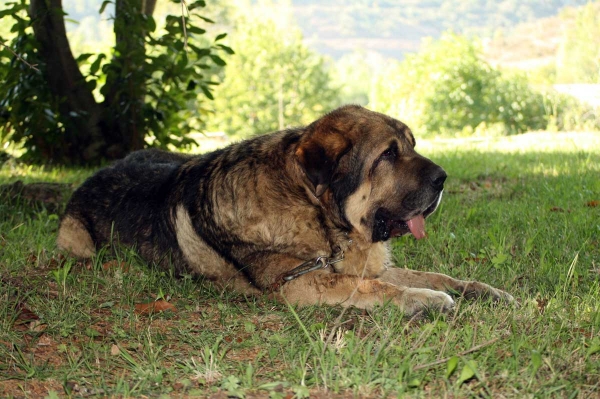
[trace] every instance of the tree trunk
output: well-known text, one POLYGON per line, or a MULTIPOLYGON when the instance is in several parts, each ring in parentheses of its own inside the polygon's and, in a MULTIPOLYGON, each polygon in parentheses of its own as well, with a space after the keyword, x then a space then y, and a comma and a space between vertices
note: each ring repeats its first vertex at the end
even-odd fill
POLYGON ((31 0, 29 13, 33 24, 35 38, 40 43, 39 50, 41 58, 45 60, 46 66, 44 70, 52 94, 62 99, 59 108, 60 114, 72 116, 72 126, 65 126, 66 132, 64 142, 50 150, 50 156, 54 155, 58 158, 72 159, 76 162, 89 162, 98 157, 102 149, 106 145, 100 125, 103 109, 95 100, 92 93, 88 88, 70 49, 66 34, 61 0, 31 0))
MULTIPOLYGON (((114 30, 116 39, 115 52, 103 91, 105 98, 104 104, 108 112, 110 124, 120 137, 120 148, 117 144, 119 137, 113 137, 114 145, 110 148, 109 152, 131 151, 143 148, 145 135, 143 115, 146 90, 145 77, 143 70, 146 57, 145 50, 145 32, 140 29, 132 29, 133 26, 140 26, 139 18, 143 18, 142 14, 145 7, 145 0, 115 0, 115 11, 114 30)), ((153 2, 149 6, 153 7, 153 2)))
POLYGON ((48 147, 47 151, 54 161, 90 164, 123 157, 129 152, 143 148, 145 134, 144 113, 146 88, 144 68, 146 60, 145 45, 145 34, 142 21, 153 12, 157 0, 116 0, 114 27, 116 38, 115 55, 108 66, 107 79, 102 91, 105 98, 104 103, 98 103, 88 87, 71 51, 66 34, 61 0, 30 0, 30 14, 36 39, 39 43, 39 55, 45 62, 44 74, 53 95, 60 99, 59 111, 69 122, 64 125, 65 135, 62 143, 49 143, 41 139, 40 144, 48 147))

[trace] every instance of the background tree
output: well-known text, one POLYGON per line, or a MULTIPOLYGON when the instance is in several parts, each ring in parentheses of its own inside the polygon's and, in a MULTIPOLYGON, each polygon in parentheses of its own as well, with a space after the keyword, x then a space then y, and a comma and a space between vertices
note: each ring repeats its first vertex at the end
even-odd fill
POLYGON ((588 3, 587 5, 578 9, 569 10, 563 18, 571 17, 574 21, 570 23, 564 33, 564 37, 560 46, 557 59, 557 81, 560 83, 600 83, 600 4, 596 3, 588 3), (575 16, 568 16, 569 12, 575 16))
POLYGON ((310 123, 326 112, 338 105, 338 92, 331 84, 330 74, 326 67, 324 58, 311 51, 303 44, 301 34, 294 29, 281 30, 271 19, 248 19, 240 18, 235 31, 231 33, 233 46, 236 50, 236 55, 230 59, 224 71, 224 81, 215 91, 214 107, 217 111, 209 118, 208 125, 209 130, 226 132, 229 136, 244 137, 279 130, 287 127, 310 123))
POLYGON ((96 163, 104 159, 115 159, 144 146, 147 138, 156 146, 186 142, 182 135, 188 128, 189 114, 194 112, 188 105, 189 101, 196 100, 199 93, 211 98, 211 71, 226 64, 217 53, 233 53, 229 47, 216 43, 225 36, 220 34, 211 45, 201 38, 206 31, 199 26, 213 22, 195 12, 206 4, 201 0, 189 4, 190 15, 167 15, 163 34, 156 34, 156 23, 152 15, 156 0, 107 0, 102 3, 100 13, 110 4, 114 4, 114 22, 115 44, 109 58, 104 54, 82 54, 76 59, 71 51, 66 34, 64 16, 61 0, 19 0, 8 4, 0 13, 2 24, 7 24, 11 18, 14 37, 9 43, 0 38, 5 45, 1 51, 0 75, 4 80, 0 88, 0 126, 16 141, 23 141, 30 158, 63 163, 96 163), (37 68, 31 68, 15 56, 7 46, 37 68), (88 74, 81 74, 80 65, 89 63, 88 74), (99 100, 94 95, 94 91, 100 83, 99 100))
POLYGON ((402 63, 392 63, 387 72, 382 74, 376 84, 370 105, 377 110, 397 117, 407 122, 411 126, 431 134, 460 132, 466 129, 472 132, 481 125, 500 125, 504 133, 512 134, 546 127, 546 118, 543 95, 531 89, 524 75, 514 74, 504 74, 491 66, 484 60, 480 47, 474 42, 463 36, 447 33, 439 40, 426 42, 421 52, 408 56, 402 63))

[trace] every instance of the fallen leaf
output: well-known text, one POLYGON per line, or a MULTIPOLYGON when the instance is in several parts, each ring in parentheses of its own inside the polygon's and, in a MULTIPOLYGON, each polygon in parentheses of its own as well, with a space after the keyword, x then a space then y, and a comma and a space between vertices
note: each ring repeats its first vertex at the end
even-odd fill
POLYGON ((29 254, 26 259, 26 263, 31 266, 36 264, 38 259, 36 255, 34 254, 29 254))
POLYGON ((540 298, 536 298, 537 306, 540 313, 544 313, 546 307, 548 303, 548 300, 546 299, 540 298))
POLYGON ((559 207, 553 207, 549 209, 551 210, 549 211, 554 212, 564 212, 564 209, 559 207))
POLYGON ((113 356, 119 355, 121 351, 120 351, 119 347, 115 344, 114 343, 111 347, 110 354, 113 356))
POLYGON ((587 201, 586 206, 591 207, 596 207, 600 206, 600 201, 597 200, 593 200, 588 202, 587 201))
POLYGON ((50 336, 44 334, 38 339, 37 344, 39 346, 49 346, 54 345, 55 342, 54 341, 50 336))
POLYGON ((36 320, 29 323, 29 330, 35 332, 42 332, 46 330, 47 326, 48 325, 39 320, 36 320))
POLYGON ((24 324, 32 321, 39 320, 39 318, 35 313, 30 310, 22 303, 18 303, 16 307, 17 315, 15 322, 15 324, 24 324))
POLYGON ((146 315, 163 312, 169 310, 176 313, 176 307, 172 304, 166 301, 162 300, 157 300, 159 301, 154 301, 149 303, 137 304, 135 306, 135 312, 141 315, 146 315))
POLYGON ((57 269, 63 266, 66 261, 66 257, 62 254, 58 254, 57 256, 51 258, 48 262, 48 268, 55 269, 57 269))
POLYGON ((103 270, 117 269, 121 269, 121 270, 126 272, 129 270, 129 266, 126 262, 122 261, 120 262, 116 260, 110 260, 102 265, 103 270))
POLYGON ((465 261, 469 262, 482 263, 486 263, 488 259, 485 257, 469 257, 465 258, 465 261))

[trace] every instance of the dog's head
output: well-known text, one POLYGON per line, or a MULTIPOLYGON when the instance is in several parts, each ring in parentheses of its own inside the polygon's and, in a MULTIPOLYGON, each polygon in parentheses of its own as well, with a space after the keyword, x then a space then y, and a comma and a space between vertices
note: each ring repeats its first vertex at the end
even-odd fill
POLYGON ((297 147, 295 155, 306 176, 310 190, 352 229, 357 231, 368 241, 376 242, 411 233, 418 239, 425 236, 424 219, 435 211, 441 199, 446 174, 441 167, 415 152, 415 140, 409 128, 401 122, 385 115, 367 110, 359 106, 345 106, 334 111, 308 126, 297 147))

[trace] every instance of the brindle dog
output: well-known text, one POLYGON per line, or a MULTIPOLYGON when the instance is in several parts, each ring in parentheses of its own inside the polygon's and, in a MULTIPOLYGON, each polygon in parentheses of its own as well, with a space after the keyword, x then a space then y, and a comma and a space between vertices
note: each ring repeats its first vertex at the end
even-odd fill
POLYGON ((136 152, 91 177, 73 194, 60 225, 58 246, 81 258, 92 257, 98 248, 115 240, 124 245, 134 247, 145 260, 176 271, 201 275, 223 286, 247 293, 270 292, 298 305, 337 304, 368 309, 388 301, 398 306, 408 315, 430 307, 448 311, 455 303, 445 290, 471 297, 483 296, 498 300, 514 301, 510 295, 482 283, 457 280, 442 274, 421 272, 393 267, 388 239, 411 233, 418 239, 425 236, 425 218, 435 210, 441 199, 446 174, 441 167, 414 151, 415 140, 409 128, 400 121, 358 106, 344 106, 324 116, 308 126, 253 138, 201 156, 189 156, 153 150, 136 152))

